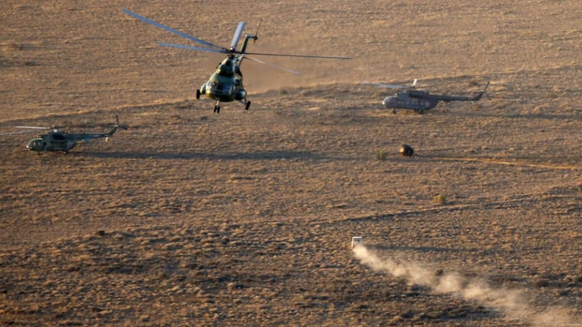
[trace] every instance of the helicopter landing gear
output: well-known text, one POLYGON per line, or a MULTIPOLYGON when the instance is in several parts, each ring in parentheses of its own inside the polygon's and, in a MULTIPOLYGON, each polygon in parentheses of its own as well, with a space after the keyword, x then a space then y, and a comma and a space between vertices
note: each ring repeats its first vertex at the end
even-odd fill
POLYGON ((214 113, 218 113, 217 114, 220 112, 220 108, 218 100, 214 108, 214 113))
POLYGON ((196 92, 196 99, 200 99, 201 93, 199 89, 197 89, 196 92))
POLYGON ((246 97, 244 100, 240 100, 241 103, 245 105, 245 110, 248 110, 250 108, 251 102, 251 101, 246 100, 246 97))

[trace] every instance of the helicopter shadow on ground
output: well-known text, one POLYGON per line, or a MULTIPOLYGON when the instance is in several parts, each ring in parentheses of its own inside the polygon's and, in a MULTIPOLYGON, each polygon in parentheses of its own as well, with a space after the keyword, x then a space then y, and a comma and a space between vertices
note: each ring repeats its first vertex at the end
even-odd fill
POLYGON ((78 152, 74 155, 79 156, 97 158, 139 159, 181 160, 194 160, 198 159, 215 160, 279 160, 284 159, 315 160, 332 159, 317 153, 301 151, 265 151, 263 152, 253 152, 245 153, 241 152, 229 153, 206 153, 202 152, 182 153, 167 153, 145 152, 78 152))
POLYGON ((582 120, 582 115, 564 114, 541 114, 527 113, 523 114, 517 113, 509 113, 487 112, 480 111, 480 112, 448 110, 446 111, 440 111, 434 110, 431 114, 438 114, 462 117, 490 118, 498 118, 521 119, 527 119, 550 120, 582 120))

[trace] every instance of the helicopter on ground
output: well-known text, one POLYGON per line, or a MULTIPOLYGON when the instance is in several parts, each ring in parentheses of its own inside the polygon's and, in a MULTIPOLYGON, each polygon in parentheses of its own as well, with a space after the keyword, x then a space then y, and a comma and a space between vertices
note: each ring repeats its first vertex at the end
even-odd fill
POLYGON ((243 77, 240 69, 243 59, 247 59, 258 63, 263 64, 298 75, 301 73, 284 67, 266 63, 264 61, 246 56, 250 54, 254 55, 288 57, 312 58, 327 59, 352 59, 347 57, 304 55, 246 52, 248 40, 258 40, 258 29, 255 35, 246 34, 240 50, 236 50, 246 22, 239 22, 231 43, 230 48, 222 47, 181 32, 134 13, 124 8, 123 12, 135 18, 205 46, 206 47, 197 47, 179 44, 157 43, 162 46, 225 54, 228 56, 218 66, 216 72, 196 92, 196 99, 198 99, 203 95, 216 101, 214 112, 219 114, 220 110, 220 102, 228 102, 239 101, 245 106, 245 110, 249 109, 251 101, 247 100, 247 93, 243 86, 243 77))
POLYGON ((472 102, 479 101, 484 94, 487 98, 491 99, 486 92, 490 84, 488 81, 483 90, 474 93, 473 97, 442 95, 437 95, 431 94, 427 91, 422 91, 416 90, 417 79, 416 78, 410 87, 398 85, 371 83, 364 83, 362 84, 383 88, 406 89, 403 91, 397 92, 394 96, 390 96, 385 98, 381 103, 387 108, 392 108, 394 113, 396 113, 396 109, 404 109, 413 110, 420 114, 423 114, 436 106, 441 101, 445 102, 458 101, 470 101, 472 102))
POLYGON ((34 152, 40 153, 46 151, 62 151, 67 153, 72 149, 80 142, 88 142, 93 139, 102 138, 106 138, 106 141, 116 132, 118 128, 127 129, 127 126, 119 125, 118 117, 116 115, 116 122, 112 129, 108 133, 94 134, 81 134, 69 133, 65 131, 61 131, 56 127, 52 127, 18 126, 15 128, 27 129, 26 131, 22 131, 6 133, 0 135, 7 135, 27 133, 42 130, 54 130, 45 134, 41 134, 27 143, 27 149, 34 152))

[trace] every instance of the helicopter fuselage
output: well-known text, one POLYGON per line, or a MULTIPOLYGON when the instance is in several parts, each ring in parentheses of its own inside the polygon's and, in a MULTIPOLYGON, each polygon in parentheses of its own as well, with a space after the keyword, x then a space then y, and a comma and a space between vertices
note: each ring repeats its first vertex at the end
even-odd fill
POLYGON ((77 145, 77 140, 72 138, 65 132, 54 132, 52 133, 40 135, 36 138, 29 141, 27 145, 27 149, 31 151, 37 152, 48 151, 62 151, 67 152, 72 149, 77 145))
MULTIPOLYGON (((65 131, 59 131, 56 129, 52 132, 44 134, 38 135, 37 138, 30 140, 27 145, 27 149, 34 152, 53 151, 60 151, 67 152, 73 149, 80 142, 87 142, 93 139, 104 138, 107 140, 109 137, 113 136, 119 127, 119 123, 117 118, 116 124, 108 133, 86 134, 70 134, 65 131)), ((120 127, 126 129, 125 125, 120 127)))
MULTIPOLYGON (((433 95, 426 91, 410 90, 399 92, 396 95, 387 97, 382 102, 386 108, 399 109, 408 109, 416 111, 421 114, 437 106, 440 101, 446 102, 457 101, 479 101, 485 92, 485 91, 478 92, 474 97, 452 96, 446 95, 433 95)), ((486 91, 487 85, 485 89, 486 91)))
POLYGON ((408 109, 417 111, 419 113, 423 113, 437 106, 439 101, 440 100, 430 97, 427 92, 419 91, 413 91, 416 93, 420 93, 415 96, 411 95, 411 91, 397 92, 396 95, 387 97, 383 100, 383 104, 386 108, 399 109, 408 109), (424 97, 418 97, 421 92, 424 97))
POLYGON ((216 71, 205 84, 202 85, 200 89, 200 94, 206 95, 207 97, 220 102, 243 101, 246 97, 246 92, 243 87, 242 78, 242 74, 240 70, 240 59, 235 56, 229 56, 219 64, 216 71))

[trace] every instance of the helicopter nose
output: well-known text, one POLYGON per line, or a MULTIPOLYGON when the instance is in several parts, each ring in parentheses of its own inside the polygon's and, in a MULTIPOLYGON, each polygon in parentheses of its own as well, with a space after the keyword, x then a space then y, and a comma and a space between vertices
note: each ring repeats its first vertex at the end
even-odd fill
POLYGON ((383 105, 387 108, 394 108, 396 104, 396 100, 394 96, 387 96, 382 102, 383 105))

